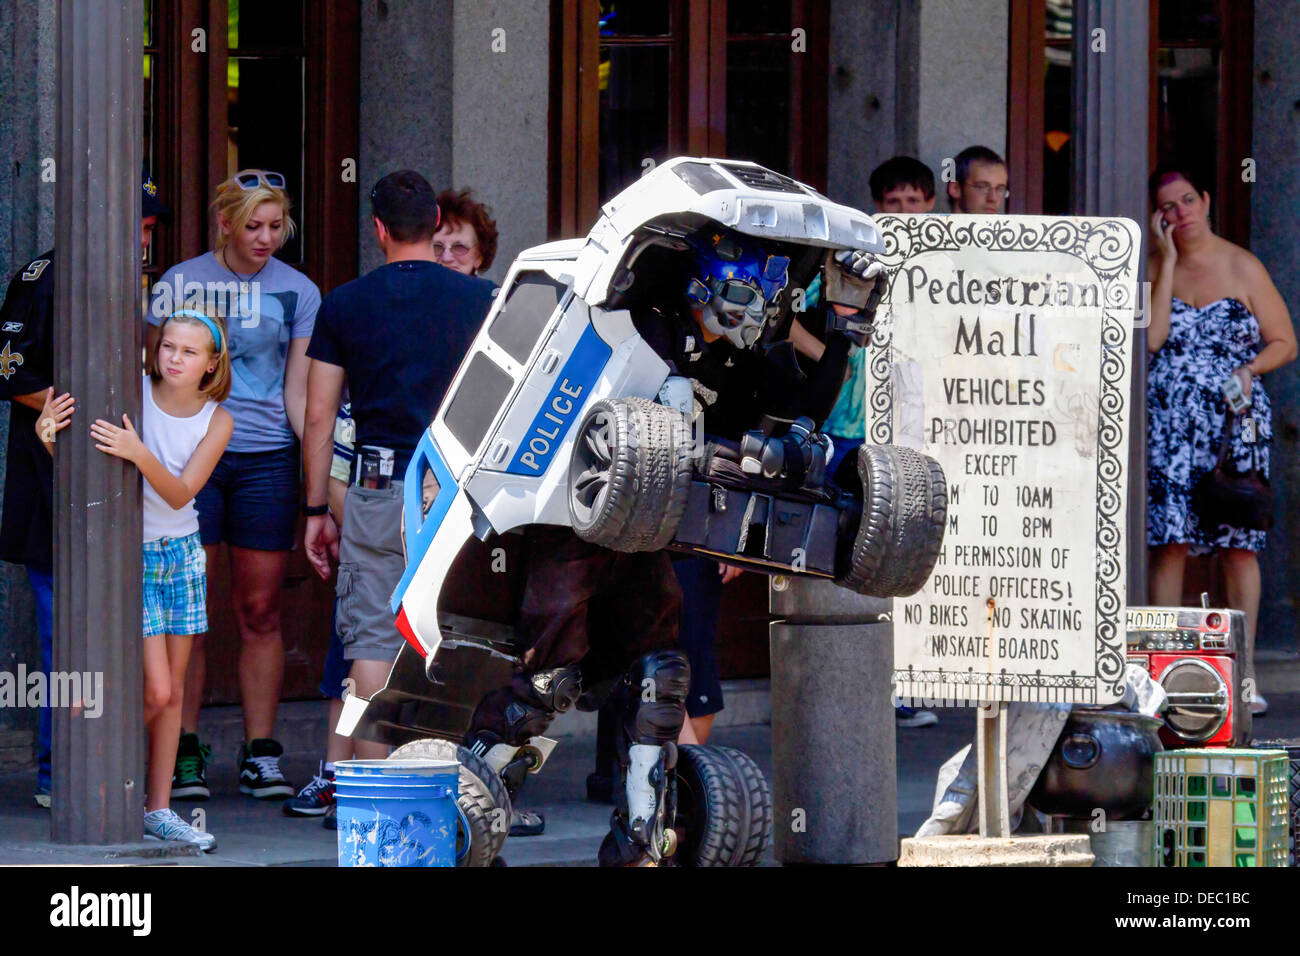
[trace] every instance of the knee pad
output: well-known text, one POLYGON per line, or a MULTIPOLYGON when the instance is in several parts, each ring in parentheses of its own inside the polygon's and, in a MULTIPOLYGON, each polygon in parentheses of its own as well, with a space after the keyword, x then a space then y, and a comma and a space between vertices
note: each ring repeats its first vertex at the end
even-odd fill
POLYGON ((685 719, 685 702, 690 688, 690 670, 688 660, 682 652, 675 650, 660 650, 642 656, 630 668, 627 679, 627 699, 624 716, 624 727, 631 744, 661 745, 675 742, 685 719))

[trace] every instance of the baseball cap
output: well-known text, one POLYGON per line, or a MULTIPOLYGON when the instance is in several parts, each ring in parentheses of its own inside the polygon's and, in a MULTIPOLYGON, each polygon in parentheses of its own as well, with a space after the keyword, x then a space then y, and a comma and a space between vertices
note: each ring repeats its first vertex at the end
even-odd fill
POLYGON ((142 201, 141 218, 155 217, 165 220, 170 218, 170 212, 157 198, 157 187, 146 169, 142 177, 142 201))

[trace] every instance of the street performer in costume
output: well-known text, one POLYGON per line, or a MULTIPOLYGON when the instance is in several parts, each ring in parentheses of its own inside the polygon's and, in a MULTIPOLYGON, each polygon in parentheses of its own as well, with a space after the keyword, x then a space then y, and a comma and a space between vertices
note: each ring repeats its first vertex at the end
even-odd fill
MULTIPOLYGON (((660 866, 675 850, 673 773, 690 680, 687 658, 677 647, 681 595, 667 552, 617 553, 582 540, 570 529, 534 525, 527 533, 527 570, 520 624, 529 646, 511 683, 481 699, 467 735, 466 746, 483 755, 499 743, 517 747, 544 733, 554 716, 613 678, 618 711, 617 753, 623 785, 616 789, 616 809, 598 857, 601 865, 660 866)), ((669 382, 688 389, 708 439, 700 468, 715 477, 740 468, 752 487, 755 480, 745 458, 763 462, 775 488, 817 487, 823 483, 831 443, 815 429, 828 414, 842 386, 850 344, 864 344, 884 283, 883 268, 865 253, 844 250, 828 257, 816 280, 825 291, 804 324, 814 328, 821 318, 827 330, 825 355, 805 375, 786 343, 763 350, 762 335, 788 282, 789 258, 765 250, 757 241, 716 226, 691 237, 682 251, 655 250, 660 261, 647 270, 627 304, 639 334, 671 368, 669 382), (764 415, 796 421, 783 436, 755 431, 764 415)), ((509 765, 502 774, 513 791, 523 779, 509 765)))

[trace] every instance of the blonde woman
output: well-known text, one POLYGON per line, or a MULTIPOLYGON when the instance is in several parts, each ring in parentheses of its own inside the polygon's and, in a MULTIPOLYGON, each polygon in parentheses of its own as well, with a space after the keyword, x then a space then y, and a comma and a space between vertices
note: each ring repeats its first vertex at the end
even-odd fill
MULTIPOLYGON (((280 618, 280 592, 287 556, 293 545, 299 502, 299 440, 302 434, 307 368, 306 350, 320 302, 320 291, 307 277, 273 256, 295 232, 282 173, 248 168, 218 186, 214 202, 216 248, 170 268, 153 289, 147 342, 152 355, 158 327, 165 317, 181 307, 206 309, 222 316, 229 332, 233 387, 223 406, 234 420, 232 437, 213 473, 196 498, 202 542, 211 565, 222 541, 228 546, 233 604, 240 634, 239 677, 243 707, 245 740, 239 756, 239 790, 256 798, 284 798, 295 792, 278 767, 283 748, 272 738, 285 661, 280 618)), ((187 674, 173 798, 205 799, 210 795, 205 775, 208 748, 201 745, 196 732, 205 674, 205 638, 195 638, 187 674)))

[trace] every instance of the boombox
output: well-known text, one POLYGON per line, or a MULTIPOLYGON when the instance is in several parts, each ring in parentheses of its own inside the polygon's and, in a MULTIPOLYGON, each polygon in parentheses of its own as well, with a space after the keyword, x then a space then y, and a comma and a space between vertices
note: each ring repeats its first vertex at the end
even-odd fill
POLYGON ((1167 748, 1196 748, 1248 746, 1252 728, 1250 708, 1243 698, 1246 646, 1244 612, 1227 609, 1148 607, 1127 608, 1127 654, 1129 661, 1144 666, 1170 697, 1161 738, 1167 748))

